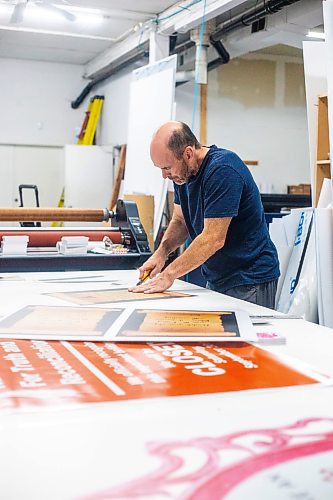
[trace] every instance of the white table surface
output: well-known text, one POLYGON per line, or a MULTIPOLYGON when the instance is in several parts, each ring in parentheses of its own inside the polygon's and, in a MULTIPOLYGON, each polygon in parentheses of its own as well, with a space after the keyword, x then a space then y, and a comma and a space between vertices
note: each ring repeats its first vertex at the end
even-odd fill
MULTIPOLYGON (((333 389, 330 385, 311 385, 229 393, 218 393, 93 404, 74 409, 0 412, 0 497, 6 500, 53 500, 88 498, 196 498, 223 498, 233 500, 248 498, 291 499, 333 499, 333 389), (331 443, 332 445, 302 452, 287 463, 285 458, 261 468, 252 460, 255 453, 259 456, 265 446, 271 455, 281 444, 286 435, 291 441, 288 446, 305 445, 309 442, 331 443), (244 479, 238 478, 237 486, 221 496, 216 481, 220 474, 224 482, 234 474, 227 468, 232 464, 242 464, 248 459, 254 470, 244 479), (238 433, 244 441, 238 449, 230 447, 238 433), (170 457, 177 457, 175 463, 170 457)), ((273 331, 286 336, 286 345, 264 347, 274 354, 290 356, 333 378, 333 330, 301 320, 274 319, 268 324, 256 326, 257 331, 273 331)), ((7 280, 17 275, 0 275, 0 304, 6 305, 12 301, 25 304, 28 296, 33 301, 43 290, 63 290, 63 285, 40 283, 36 279, 76 276, 106 275, 107 279, 135 283, 138 271, 92 271, 67 273, 25 273, 23 281, 7 280)), ((271 310, 213 292, 178 280, 172 289, 192 292, 196 295, 190 298, 147 301, 145 307, 170 309, 181 304, 184 309, 240 309, 254 315, 273 314, 271 310)), ((99 289, 101 284, 88 282, 79 289, 99 289)), ((78 284, 67 285, 66 289, 78 290, 78 284)))

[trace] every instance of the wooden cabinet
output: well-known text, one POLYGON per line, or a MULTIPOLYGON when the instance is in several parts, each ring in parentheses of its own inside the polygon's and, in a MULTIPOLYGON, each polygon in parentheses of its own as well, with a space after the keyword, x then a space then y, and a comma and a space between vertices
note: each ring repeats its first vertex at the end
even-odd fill
POLYGON ((314 206, 317 206, 319 197, 324 178, 331 178, 330 155, 329 129, 328 120, 328 101, 327 96, 318 96, 318 126, 317 149, 314 179, 315 193, 314 206))

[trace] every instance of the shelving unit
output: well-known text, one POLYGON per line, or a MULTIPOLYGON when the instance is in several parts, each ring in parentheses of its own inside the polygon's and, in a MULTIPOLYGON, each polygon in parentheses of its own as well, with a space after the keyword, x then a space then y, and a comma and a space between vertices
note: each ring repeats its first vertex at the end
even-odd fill
POLYGON ((314 179, 315 192, 314 193, 315 198, 314 202, 314 206, 317 206, 323 182, 325 178, 331 178, 331 169, 329 136, 328 113, 328 101, 327 96, 318 96, 318 126, 317 149, 316 161, 314 179))

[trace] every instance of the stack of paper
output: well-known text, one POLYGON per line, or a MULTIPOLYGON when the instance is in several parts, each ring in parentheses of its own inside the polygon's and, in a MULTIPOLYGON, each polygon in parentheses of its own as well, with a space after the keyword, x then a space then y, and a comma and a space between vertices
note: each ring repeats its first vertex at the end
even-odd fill
POLYGON ((87 252, 89 238, 84 236, 65 236, 67 237, 62 237, 60 242, 57 242, 57 246, 58 252, 62 254, 69 255, 86 254, 87 252))
POLYGON ((8 236, 8 235, 2 237, 1 245, 2 255, 22 255, 26 254, 27 250, 27 245, 29 240, 29 236, 25 235, 18 235, 8 236))

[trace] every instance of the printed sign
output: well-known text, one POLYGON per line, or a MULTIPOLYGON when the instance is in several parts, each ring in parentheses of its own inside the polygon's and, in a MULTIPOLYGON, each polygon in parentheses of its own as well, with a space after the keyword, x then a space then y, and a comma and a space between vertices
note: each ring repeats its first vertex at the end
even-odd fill
POLYGON ((128 344, 81 342, 72 343, 38 340, 0 340, 0 409, 33 408, 44 406, 65 407, 87 403, 97 403, 135 399, 241 391, 313 384, 317 383, 317 377, 292 367, 274 355, 258 347, 244 343, 237 346, 218 344, 201 345, 157 344, 128 344))
MULTIPOLYGON (((64 307, 58 306, 30 305, 11 313, 0 321, 0 337, 22 339, 65 340, 119 341, 126 342, 151 341, 211 341, 228 340, 232 341, 257 340, 253 327, 248 315, 244 312, 222 311, 169 310, 104 308, 89 306, 64 307)), ((86 300, 95 300, 96 292, 82 293, 86 300)), ((101 295, 109 294, 108 290, 101 295)))

